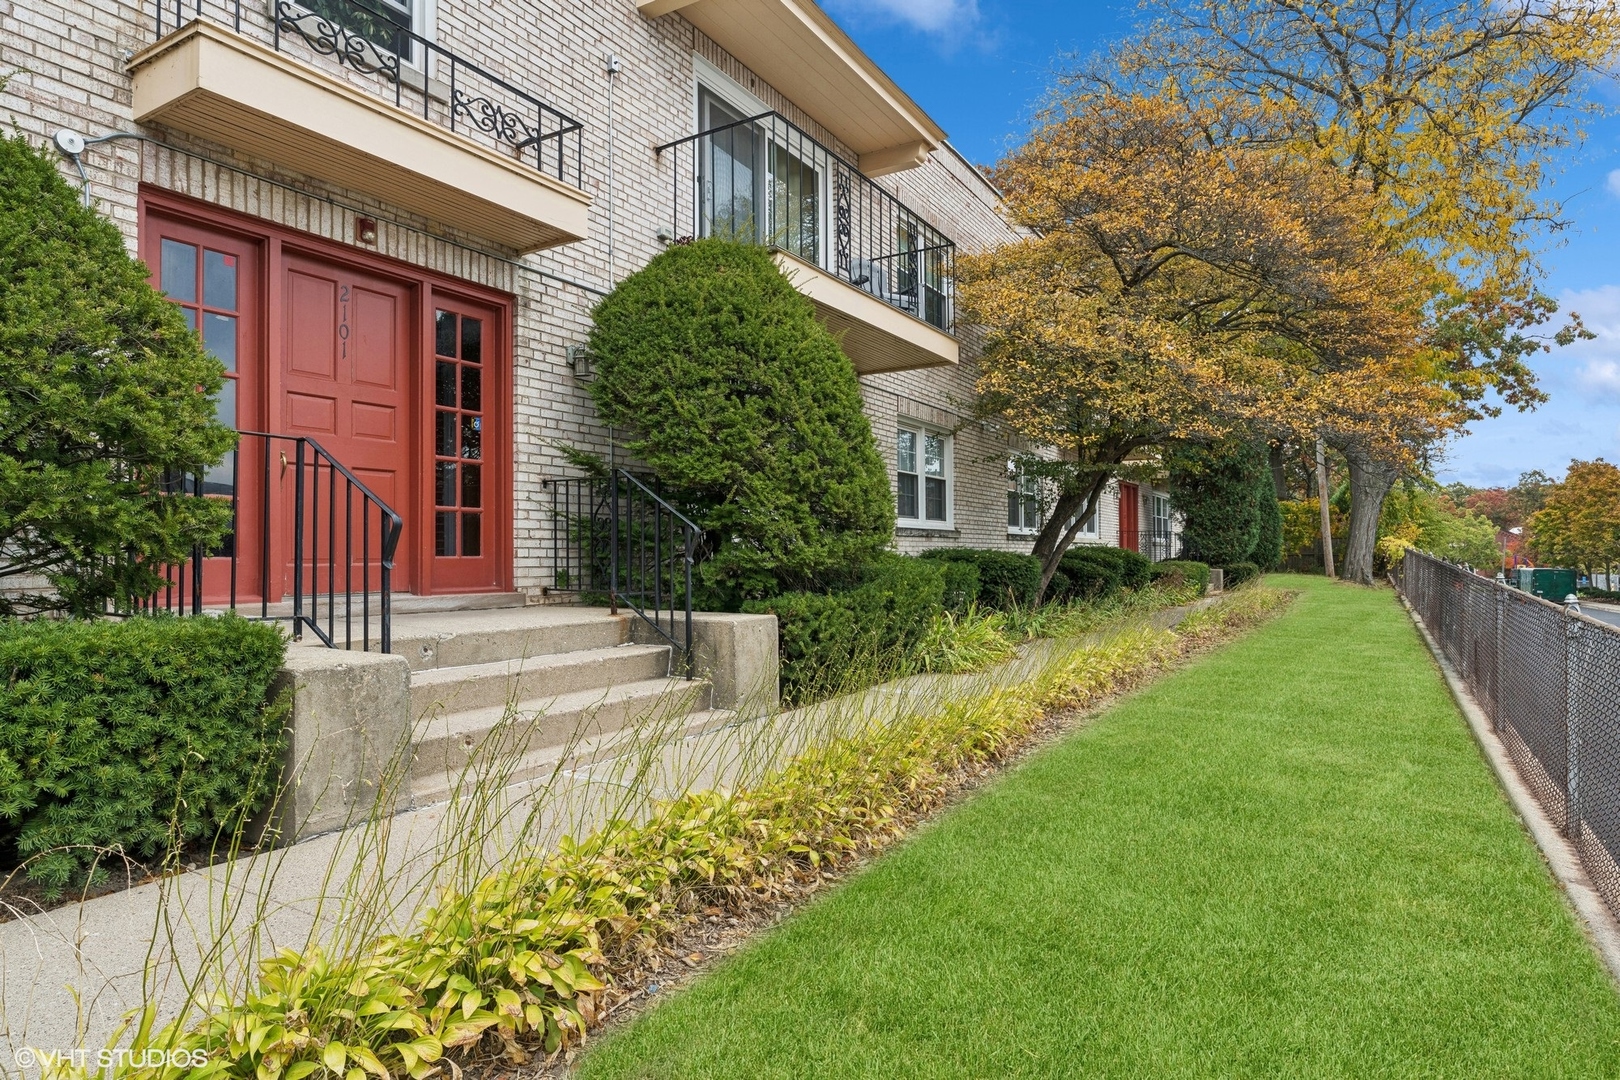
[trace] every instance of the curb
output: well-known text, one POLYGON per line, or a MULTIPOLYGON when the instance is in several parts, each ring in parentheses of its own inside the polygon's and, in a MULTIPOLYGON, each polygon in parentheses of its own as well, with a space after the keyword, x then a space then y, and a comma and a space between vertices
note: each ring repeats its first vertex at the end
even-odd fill
POLYGON ((1477 744, 1498 778, 1501 787, 1544 858, 1555 879, 1577 915, 1582 930, 1599 955, 1613 980, 1620 984, 1620 924, 1590 880, 1574 846, 1552 823, 1518 774, 1510 756, 1492 728, 1491 722, 1405 597, 1396 592, 1441 671, 1453 697, 1467 721, 1477 744))

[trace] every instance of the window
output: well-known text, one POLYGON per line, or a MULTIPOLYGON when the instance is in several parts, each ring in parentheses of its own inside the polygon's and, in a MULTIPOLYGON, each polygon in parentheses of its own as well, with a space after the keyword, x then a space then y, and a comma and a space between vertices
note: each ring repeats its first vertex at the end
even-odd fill
POLYGON ((1008 529, 1010 533, 1032 534, 1038 532, 1041 526, 1041 514, 1039 482, 1036 477, 1013 473, 1008 494, 1008 529))
POLYGON ((901 427, 897 434, 897 515, 902 523, 930 527, 948 527, 950 520, 950 436, 920 427, 901 427))
POLYGON ((431 0, 296 0, 296 5, 289 5, 289 19, 306 39, 322 40, 331 37, 331 28, 340 28, 343 34, 336 44, 348 63, 387 68, 392 64, 391 56, 419 67, 424 61, 411 34, 431 38, 431 0))
POLYGON ((711 133, 700 143, 699 166, 701 174, 702 234, 773 245, 818 265, 822 263, 823 179, 814 147, 776 122, 741 123, 753 114, 704 85, 698 91, 698 131, 711 133))
POLYGON ((1171 557, 1172 528, 1170 502, 1168 496, 1154 492, 1151 496, 1151 548, 1150 556, 1157 562, 1171 557))

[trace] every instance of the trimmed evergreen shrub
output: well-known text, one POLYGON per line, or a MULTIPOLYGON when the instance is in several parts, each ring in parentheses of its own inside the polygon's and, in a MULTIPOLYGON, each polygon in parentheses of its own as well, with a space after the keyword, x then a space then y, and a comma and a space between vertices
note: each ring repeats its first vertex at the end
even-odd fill
POLYGON ((146 267, 128 256, 119 229, 82 204, 79 192, 62 179, 54 161, 17 136, 0 136, 0 546, 6 551, 0 588, 19 578, 16 589, 0 595, 0 615, 55 610, 91 615, 109 600, 153 595, 161 580, 149 567, 184 561, 198 543, 212 548, 230 525, 230 503, 166 490, 165 477, 217 463, 235 444, 236 434, 216 421, 214 399, 222 385, 223 365, 206 354, 178 308, 149 286, 146 267), (48 581, 51 589, 20 596, 23 581, 48 581))
MULTIPOLYGON (((1272 483, 1267 456, 1259 443, 1236 441, 1211 446, 1185 445, 1169 454, 1171 504, 1184 515, 1183 538, 1186 557, 1225 567, 1237 562, 1252 561, 1261 533, 1260 500, 1257 489, 1262 482, 1269 490, 1272 483)), ((1277 526, 1280 543, 1280 520, 1277 526)))
POLYGON ((1164 582, 1171 585, 1187 582, 1196 583, 1200 596, 1207 591, 1210 574, 1210 567, 1202 562, 1191 560, 1168 560, 1152 564, 1150 574, 1152 582, 1164 582))
POLYGON ((1041 564, 1034 556, 1012 552, 967 548, 935 548, 921 554, 921 559, 971 563, 977 570, 979 579, 978 606, 985 609, 1000 610, 1033 606, 1039 589, 1041 564))
POLYGON ((940 561, 939 565, 943 576, 944 586, 943 602, 946 609, 953 612, 961 613, 977 605, 981 587, 980 575, 976 564, 962 561, 940 561))
POLYGON ((285 644, 279 628, 228 614, 217 618, 156 616, 97 622, 46 620, 0 622, 0 833, 0 852, 13 866, 34 855, 28 876, 53 890, 80 880, 100 849, 117 848, 143 864, 160 861, 175 843, 204 846, 266 805, 276 786, 284 742, 282 705, 266 701, 274 677, 284 660, 285 644))
POLYGON ((1116 557, 1120 570, 1122 587, 1135 591, 1146 587, 1151 583, 1152 560, 1136 551, 1116 548, 1116 557))
POLYGON ((1274 480, 1268 473, 1257 479, 1254 489, 1258 530, 1256 542, 1249 559, 1263 571, 1277 570, 1282 564, 1284 540, 1283 522, 1281 506, 1277 498, 1274 480))
POLYGON ((786 705, 798 705, 862 687, 908 671, 912 653, 943 605, 947 583, 943 563, 889 553, 867 565, 852 586, 828 593, 801 591, 745 602, 743 611, 774 614, 778 617, 782 699, 786 705))
POLYGON ((1123 587, 1123 568, 1115 553, 1118 549, 1100 546, 1072 546, 1063 556, 1059 564, 1069 583, 1069 592, 1059 595, 1049 588, 1048 597, 1055 601, 1071 600, 1104 599, 1117 593, 1123 587))
POLYGON ((1244 561, 1231 564, 1223 569, 1225 587, 1235 587, 1258 577, 1261 572, 1259 567, 1253 562, 1244 561))
POLYGON ((812 304, 782 275, 765 247, 708 239, 671 247, 624 281, 596 307, 590 341, 597 374, 590 388, 602 421, 622 429, 627 450, 659 479, 666 497, 684 508, 705 533, 699 575, 708 603, 734 609, 743 601, 814 587, 829 573, 866 564, 886 549, 893 534, 894 512, 888 477, 865 414, 856 374, 837 341, 817 320, 812 304))

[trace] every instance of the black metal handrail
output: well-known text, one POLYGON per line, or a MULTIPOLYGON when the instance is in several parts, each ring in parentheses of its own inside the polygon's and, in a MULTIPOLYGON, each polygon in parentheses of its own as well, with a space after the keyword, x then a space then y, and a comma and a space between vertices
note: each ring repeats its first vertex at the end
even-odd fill
POLYGON ((952 333, 955 243, 855 166, 778 113, 766 112, 658 146, 655 152, 672 160, 673 236, 679 239, 720 236, 778 247, 940 329, 952 333))
POLYGON ((113 611, 201 615, 210 610, 231 610, 266 621, 290 621, 294 641, 311 631, 326 647, 352 649, 356 642, 354 622, 359 618, 361 649, 370 651, 374 569, 380 652, 391 652, 392 573, 403 528, 403 518, 316 441, 309 437, 246 431, 224 465, 182 478, 179 490, 190 496, 230 499, 233 526, 221 545, 213 551, 196 550, 186 563, 162 567, 158 572, 169 584, 152 596, 127 598, 113 611), (243 533, 252 531, 258 568, 258 613, 241 607, 243 533), (242 499, 242 454, 249 453, 259 460, 261 476, 251 524, 242 499), (277 520, 282 501, 271 494, 278 464, 281 476, 294 469, 292 521, 277 520), (227 563, 228 584, 211 599, 204 572, 211 559, 227 563), (288 613, 271 613, 272 598, 282 587, 277 561, 291 564, 290 596, 276 603, 288 613), (272 543, 279 533, 287 548, 272 543))
POLYGON ((703 534, 699 527, 644 482, 625 469, 615 469, 603 477, 551 478, 542 482, 553 492, 552 535, 553 582, 548 591, 601 597, 616 613, 621 602, 672 647, 685 677, 693 677, 693 575, 703 534))
POLYGON ((299 40, 314 54, 328 57, 359 76, 380 79, 391 88, 394 104, 465 135, 478 132, 513 152, 520 161, 531 157, 538 171, 582 188, 582 122, 400 23, 405 12, 392 10, 383 0, 272 0, 268 16, 236 0, 154 0, 157 39, 182 28, 189 13, 193 19, 209 18, 242 34, 248 28, 266 35, 277 52, 286 52, 289 41, 299 40))

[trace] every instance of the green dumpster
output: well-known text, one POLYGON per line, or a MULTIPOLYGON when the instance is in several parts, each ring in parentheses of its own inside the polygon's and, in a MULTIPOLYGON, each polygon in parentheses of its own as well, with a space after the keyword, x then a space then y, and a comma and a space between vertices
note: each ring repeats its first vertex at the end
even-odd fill
POLYGON ((1570 568, 1520 567, 1515 569, 1512 583, 1516 588, 1555 602, 1562 603, 1566 597, 1576 593, 1577 571, 1570 568))

